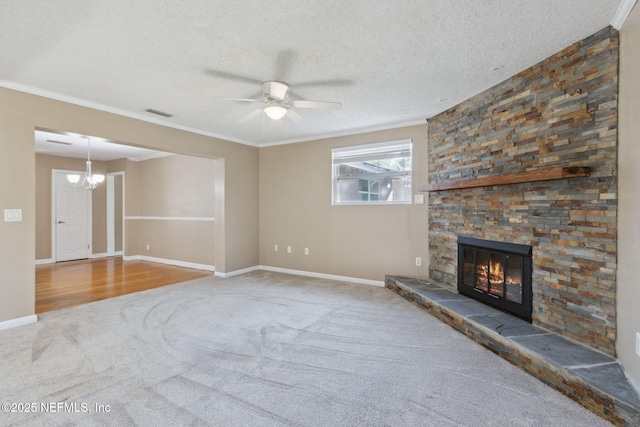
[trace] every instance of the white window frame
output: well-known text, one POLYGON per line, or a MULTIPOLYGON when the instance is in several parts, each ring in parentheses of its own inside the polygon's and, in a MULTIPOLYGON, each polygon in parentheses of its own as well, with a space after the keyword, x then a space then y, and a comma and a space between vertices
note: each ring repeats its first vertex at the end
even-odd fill
POLYGON ((335 148, 332 149, 332 205, 378 205, 401 204, 412 204, 412 175, 413 171, 412 144, 412 139, 403 139, 377 143, 335 148), (361 175, 350 175, 347 179, 364 179, 369 180, 377 178, 396 177, 403 174, 409 178, 409 184, 407 200, 382 200, 374 201, 370 200, 362 201, 338 201, 338 181, 342 178, 338 176, 339 165, 349 164, 348 160, 372 158, 370 159, 383 158, 386 150, 388 152, 394 150, 408 152, 411 165, 411 169, 403 173, 395 171, 391 172, 371 173, 361 175))

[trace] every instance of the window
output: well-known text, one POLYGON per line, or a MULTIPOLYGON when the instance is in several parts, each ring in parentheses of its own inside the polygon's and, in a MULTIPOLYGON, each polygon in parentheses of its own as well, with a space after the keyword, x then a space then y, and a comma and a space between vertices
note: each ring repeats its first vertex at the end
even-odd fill
POLYGON ((333 173, 333 204, 374 204, 411 203, 411 140, 401 140, 381 143, 338 148, 332 150, 333 173))

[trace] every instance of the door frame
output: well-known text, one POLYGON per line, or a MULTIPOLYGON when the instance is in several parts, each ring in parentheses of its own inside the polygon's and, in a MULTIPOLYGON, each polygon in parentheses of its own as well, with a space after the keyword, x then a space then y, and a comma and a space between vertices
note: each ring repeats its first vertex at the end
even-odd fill
POLYGON ((107 241, 107 256, 124 255, 125 235, 125 183, 125 171, 106 173, 106 199, 107 241), (115 219, 113 214, 115 201, 114 182, 114 176, 122 175, 122 199, 121 203, 122 207, 122 251, 115 251, 115 219))
MULTIPOLYGON (((57 181, 56 177, 58 173, 63 174, 78 174, 82 175, 87 171, 80 171, 57 169, 52 169, 51 206, 51 217, 50 221, 51 227, 51 258, 54 264, 57 262, 57 236, 55 222, 56 224, 56 216, 57 212, 56 207, 57 181)), ((89 258, 93 258, 92 229, 93 216, 92 211, 92 191, 86 190, 89 192, 88 197, 88 223, 87 225, 88 229, 87 238, 89 247, 88 248, 88 252, 89 258)))

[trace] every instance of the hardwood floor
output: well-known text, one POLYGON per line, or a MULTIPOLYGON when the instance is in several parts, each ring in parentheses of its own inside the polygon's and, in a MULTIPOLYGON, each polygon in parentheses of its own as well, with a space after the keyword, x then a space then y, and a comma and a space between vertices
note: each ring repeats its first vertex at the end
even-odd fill
POLYGON ((70 261, 36 266, 36 313, 40 313, 74 306, 126 294, 182 282, 213 275, 213 272, 144 261, 123 261, 121 256, 88 260, 70 261))

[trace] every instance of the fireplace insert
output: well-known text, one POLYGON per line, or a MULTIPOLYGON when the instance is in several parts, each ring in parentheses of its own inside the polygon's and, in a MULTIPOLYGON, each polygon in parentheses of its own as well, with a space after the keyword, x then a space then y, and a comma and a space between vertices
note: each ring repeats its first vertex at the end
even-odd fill
POLYGON ((491 241, 459 236, 458 241, 458 289, 460 293, 531 322, 532 304, 532 247, 527 245, 491 241))

